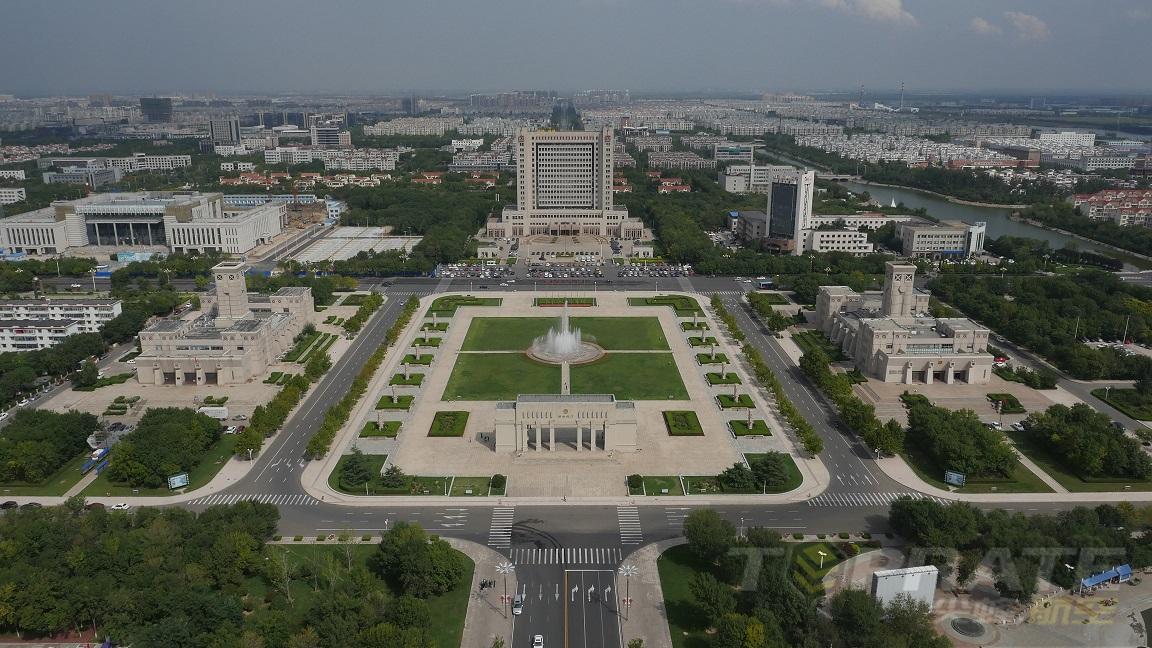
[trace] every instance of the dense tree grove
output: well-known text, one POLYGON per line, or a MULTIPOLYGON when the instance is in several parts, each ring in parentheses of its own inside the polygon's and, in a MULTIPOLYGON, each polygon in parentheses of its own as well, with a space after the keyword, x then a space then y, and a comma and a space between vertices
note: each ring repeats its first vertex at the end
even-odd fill
POLYGON ((135 487, 157 488, 165 485, 168 476, 190 470, 198 464, 205 450, 220 438, 221 426, 218 421, 189 408, 172 408, 148 408, 134 430, 124 437, 116 446, 105 474, 113 483, 122 483, 135 487))
POLYGON ((831 646, 835 648, 886 648, 890 647, 945 648, 951 644, 934 633, 931 616, 926 607, 903 602, 885 608, 875 603, 871 596, 859 590, 845 590, 828 599, 827 616, 817 614, 813 592, 801 588, 792 573, 792 545, 787 545, 776 531, 751 527, 743 537, 738 537, 732 525, 707 508, 691 512, 684 522, 689 549, 697 560, 692 566, 695 572, 688 582, 693 610, 685 613, 709 630, 703 644, 712 648, 812 648, 831 646), (757 563, 748 562, 751 555, 756 555, 757 563))
POLYGON ((0 632, 20 634, 23 638, 62 637, 69 632, 93 632, 98 642, 106 637, 117 644, 151 648, 251 648, 269 646, 303 648, 437 648, 433 610, 428 601, 386 579, 365 564, 368 547, 357 547, 349 534, 341 534, 337 546, 266 546, 276 528, 278 513, 275 506, 250 502, 211 508, 198 515, 179 508, 145 508, 130 514, 84 509, 83 500, 70 500, 65 506, 13 512, 0 516, 0 632))
POLYGON ((88 448, 85 439, 100 426, 98 419, 90 414, 73 411, 63 413, 39 409, 22 409, 16 413, 6 425, 0 429, 0 482, 41 483, 63 466, 88 448))
POLYGON ((9 403, 16 398, 18 394, 28 393, 35 388, 37 379, 42 376, 60 377, 79 368, 79 364, 86 359, 104 352, 108 347, 100 333, 82 333, 65 338, 62 342, 53 347, 36 351, 0 353, 0 403, 9 403))
POLYGON ((454 550, 441 538, 428 535, 419 525, 400 521, 384 535, 372 562, 380 574, 399 583, 405 592, 420 599, 444 594, 458 585, 465 575, 465 565, 462 555, 454 550))
POLYGON ((1084 478, 1114 477, 1144 480, 1152 478, 1152 461, 1136 439, 1126 435, 1124 431, 1113 426, 1109 417, 1084 404, 1077 404, 1071 407, 1057 404, 1050 407, 1044 412, 1033 412, 1025 421, 1025 433, 1061 460, 1067 470, 1084 478))
POLYGON ((1072 276, 1040 276, 1018 277, 942 275, 929 283, 928 288, 937 296, 1005 337, 1046 357, 1060 368, 1079 379, 1136 379, 1152 374, 1152 360, 1140 355, 1127 356, 1112 348, 1091 348, 1078 342, 1084 338, 1118 340, 1126 333, 1128 340, 1152 344, 1152 290, 1122 282, 1115 274, 1099 271, 1089 271, 1072 276))
POLYGON ((955 568, 958 582, 964 583, 971 577, 973 569, 982 561, 993 569, 997 576, 996 586, 1004 596, 1028 600, 1036 591, 1036 579, 1041 576, 1062 587, 1069 587, 1078 579, 1125 562, 1138 569, 1152 564, 1152 534, 1131 532, 1146 529, 1152 521, 1152 508, 1137 509, 1128 503, 1087 508, 1081 507, 1051 515, 1026 515, 997 509, 985 511, 967 503, 941 504, 929 499, 919 500, 902 499, 891 504, 890 523, 894 531, 906 539, 927 562, 938 565, 946 575, 955 568), (1071 565, 1075 570, 1065 569, 1064 564, 1071 565))
POLYGON ((989 428, 970 410, 952 410, 932 405, 928 399, 921 395, 905 394, 903 398, 908 410, 907 442, 930 457, 940 469, 963 473, 970 477, 999 477, 1011 474, 1018 462, 1015 454, 1000 431, 989 428))

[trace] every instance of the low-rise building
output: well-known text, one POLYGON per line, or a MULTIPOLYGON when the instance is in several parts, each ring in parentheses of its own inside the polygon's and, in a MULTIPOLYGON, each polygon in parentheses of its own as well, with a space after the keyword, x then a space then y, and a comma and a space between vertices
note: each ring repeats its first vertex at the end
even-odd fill
POLYGON ((1111 220, 1121 226, 1136 225, 1147 226, 1152 220, 1152 190, 1125 190, 1109 189, 1092 194, 1077 194, 1072 197, 1073 204, 1086 216, 1095 220, 1111 220))
POLYGON ((0 187, 0 205, 12 204, 26 200, 26 190, 23 188, 18 188, 0 187))
POLYGON ((862 373, 883 382, 909 384, 957 383, 986 384, 991 376, 994 358, 987 350, 990 331, 967 318, 934 318, 928 314, 930 295, 914 288, 916 266, 888 261, 883 292, 858 293, 847 286, 822 286, 816 298, 816 326, 844 351, 862 373))
POLYGON ((874 245, 868 241, 868 233, 851 230, 827 230, 813 229, 805 231, 804 250, 814 252, 843 252, 858 256, 864 256, 874 252, 874 245))
POLYGON ((978 222, 973 224, 963 223, 947 223, 935 224, 905 223, 898 226, 898 231, 902 244, 902 253, 909 257, 969 257, 983 253, 986 231, 986 223, 978 222))
POLYGON ((26 180, 26 173, 24 169, 0 169, 0 179, 17 180, 26 180))
POLYGON ((0 320, 0 352, 21 352, 38 350, 54 346, 67 337, 81 332, 77 321, 69 320, 0 320))
POLYGON ((647 155, 648 166, 653 168, 668 169, 704 169, 715 168, 716 161, 704 158, 694 152, 674 151, 672 152, 652 152, 647 155))
POLYGON ((122 301, 115 299, 62 299, 20 300, 0 300, 0 320, 72 321, 77 323, 79 332, 98 332, 109 321, 122 313, 122 301))
POLYGON ((38 159, 37 164, 40 169, 77 167, 90 168, 113 168, 118 169, 123 173, 130 173, 142 171, 166 171, 178 168, 190 167, 192 163, 190 155, 153 155, 145 153, 135 153, 131 156, 123 157, 85 157, 81 158, 65 157, 54 158, 48 157, 38 159))
POLYGON ((47 184, 68 184, 83 185, 93 189, 120 182, 123 176, 122 170, 114 168, 87 168, 76 167, 65 169, 59 172, 45 171, 42 175, 43 182, 47 184))
POLYGON ((283 288, 271 295, 248 293, 245 284, 246 267, 242 262, 228 261, 215 265, 212 270, 216 288, 201 297, 201 311, 185 315, 182 319, 165 319, 145 329, 139 334, 141 353, 136 362, 137 379, 142 384, 165 385, 215 385, 240 384, 263 378, 271 364, 292 347, 294 339, 313 318, 314 306, 311 289, 304 287, 283 288))

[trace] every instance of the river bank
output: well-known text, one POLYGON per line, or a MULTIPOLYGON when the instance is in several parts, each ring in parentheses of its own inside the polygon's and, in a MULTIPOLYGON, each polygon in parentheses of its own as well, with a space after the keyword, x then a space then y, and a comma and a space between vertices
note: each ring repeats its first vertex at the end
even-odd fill
POLYGON ((1042 222, 1027 218, 1017 214, 1009 214, 1009 218, 1015 221, 1052 232, 1058 233, 1096 246, 1107 248, 1133 260, 1138 259, 1145 262, 1144 269, 1152 267, 1152 256, 1146 255, 1093 239, 1084 236, 1067 230, 1050 226, 1042 222))
POLYGON ((1020 204, 1007 204, 989 203, 965 200, 946 194, 921 188, 856 179, 849 182, 861 185, 874 186, 897 189, 925 194, 940 198, 952 203, 957 204, 983 208, 1016 210, 1021 209, 1026 209, 1030 205, 1020 204))

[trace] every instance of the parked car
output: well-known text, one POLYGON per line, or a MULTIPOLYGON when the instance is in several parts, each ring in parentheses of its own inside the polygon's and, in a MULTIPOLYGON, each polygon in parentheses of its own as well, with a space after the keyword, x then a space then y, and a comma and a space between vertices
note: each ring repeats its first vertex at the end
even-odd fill
POLYGON ((237 431, 237 427, 235 426, 228 426, 224 429, 223 434, 227 435, 231 435, 236 433, 237 431))
POLYGON ((124 362, 127 364, 136 364, 136 362, 137 362, 135 358, 133 358, 126 361, 124 362))
POLYGON ((24 407, 28 405, 29 401, 26 399, 21 399, 17 404, 18 407, 24 407))
POLYGON ((1 421, 9 417, 9 413, 7 411, 3 412, 0 412, 0 421, 1 421))
POLYGON ((120 511, 125 511, 130 509, 130 505, 126 503, 117 503, 109 507, 113 510, 120 511))
POLYGON ((77 283, 74 283, 70 285, 71 290, 72 289, 79 289, 82 287, 81 284, 77 283))
POLYGON ((234 415, 233 420, 244 421, 248 419, 249 418, 245 415, 243 414, 239 414, 235 416, 234 415))

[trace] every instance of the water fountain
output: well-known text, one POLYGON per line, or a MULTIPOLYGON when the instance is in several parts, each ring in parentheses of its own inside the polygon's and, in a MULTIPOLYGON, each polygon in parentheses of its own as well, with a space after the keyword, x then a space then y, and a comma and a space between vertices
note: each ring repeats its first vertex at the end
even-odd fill
POLYGON ((554 364, 572 363, 577 364, 591 362, 600 358, 604 353, 603 349, 596 344, 583 340, 580 329, 571 327, 566 305, 560 319, 559 326, 550 328, 546 334, 536 338, 526 353, 532 358, 539 361, 554 364))

